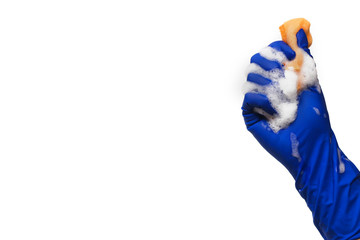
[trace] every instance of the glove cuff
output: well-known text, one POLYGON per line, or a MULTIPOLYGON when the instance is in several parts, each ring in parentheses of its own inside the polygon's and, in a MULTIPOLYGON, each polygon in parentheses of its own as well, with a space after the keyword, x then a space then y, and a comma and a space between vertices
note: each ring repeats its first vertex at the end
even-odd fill
POLYGON ((356 167, 345 155, 340 149, 336 140, 335 136, 332 131, 328 140, 319 141, 311 154, 309 154, 299 167, 295 185, 297 190, 304 199, 312 212, 314 223, 324 239, 335 240, 347 240, 360 238, 360 176, 359 171, 356 167))

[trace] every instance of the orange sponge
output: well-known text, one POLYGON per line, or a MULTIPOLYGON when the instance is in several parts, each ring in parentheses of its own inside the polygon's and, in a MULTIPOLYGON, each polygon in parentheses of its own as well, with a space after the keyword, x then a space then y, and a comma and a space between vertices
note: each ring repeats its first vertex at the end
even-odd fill
MULTIPOLYGON (((295 51, 296 55, 295 59, 288 63, 285 67, 287 69, 292 69, 297 72, 300 72, 303 62, 303 51, 298 47, 297 42, 296 33, 301 29, 303 29, 307 37, 308 43, 308 47, 310 47, 312 43, 312 37, 309 30, 310 28, 310 22, 303 18, 296 18, 286 22, 282 25, 279 27, 281 32, 282 40, 286 43, 295 51)), ((301 79, 299 75, 298 83, 297 87, 298 91, 302 89, 301 79)))
POLYGON ((308 41, 308 47, 310 47, 312 43, 312 37, 309 30, 310 28, 310 22, 303 18, 296 18, 286 22, 282 25, 279 27, 281 34, 282 40, 288 44, 293 49, 297 47, 297 41, 296 36, 297 32, 301 29, 303 29, 307 37, 308 41))

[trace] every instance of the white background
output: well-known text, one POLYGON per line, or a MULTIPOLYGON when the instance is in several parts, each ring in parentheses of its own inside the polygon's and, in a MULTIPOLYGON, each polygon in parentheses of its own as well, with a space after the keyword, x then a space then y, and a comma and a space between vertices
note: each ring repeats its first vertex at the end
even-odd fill
POLYGON ((233 239, 322 239, 313 225, 310 211, 295 189, 293 180, 284 168, 264 150, 246 130, 241 114, 241 84, 244 79, 244 71, 251 56, 268 44, 280 38, 278 28, 283 22, 296 17, 306 17, 312 24, 313 45, 311 50, 317 64, 319 78, 326 97, 333 127, 342 149, 354 163, 360 166, 360 154, 357 137, 360 133, 357 114, 359 86, 359 18, 357 1, 321 1, 244 1, 73 1, 1 1, 0 9, 0 239, 157 239, 204 239, 208 240, 233 239))

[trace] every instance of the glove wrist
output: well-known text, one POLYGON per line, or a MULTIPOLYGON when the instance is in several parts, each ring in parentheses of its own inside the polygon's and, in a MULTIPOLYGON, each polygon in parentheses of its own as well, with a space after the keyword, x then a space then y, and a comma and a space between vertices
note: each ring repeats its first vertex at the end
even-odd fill
POLYGON ((330 136, 326 138, 316 140, 313 144, 312 151, 305 152, 302 155, 304 158, 300 164, 296 178, 296 188, 305 201, 312 212, 314 223, 323 237, 330 240, 341 239, 355 239, 360 237, 360 216, 357 215, 360 211, 360 178, 359 171, 356 167, 345 155, 340 149, 334 133, 331 131, 330 136))

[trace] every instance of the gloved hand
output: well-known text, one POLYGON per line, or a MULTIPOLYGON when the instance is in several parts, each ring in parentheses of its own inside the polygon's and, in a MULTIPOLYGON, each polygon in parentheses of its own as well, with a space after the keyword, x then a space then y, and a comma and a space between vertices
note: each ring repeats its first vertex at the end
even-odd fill
MULTIPOLYGON (((352 240, 360 238, 360 175, 358 170, 355 166, 344 154, 340 149, 331 127, 324 97, 319 84, 303 90, 298 96, 299 102, 296 119, 288 127, 275 132, 270 128, 268 119, 264 116, 275 115, 276 111, 265 94, 257 92, 249 92, 245 94, 243 105, 243 115, 247 128, 267 151, 281 163, 285 166, 294 178, 296 188, 305 201, 312 212, 314 222, 324 239, 335 240, 352 240), (266 114, 260 114, 258 109, 264 110, 266 114)), ((284 70, 282 63, 274 60, 269 60, 256 53, 251 59, 251 63, 257 64, 265 71, 272 71, 276 69, 284 70)), ((268 45, 278 51, 282 52, 290 61, 295 57, 295 53, 285 42, 279 41, 268 45)), ((272 84, 273 80, 256 73, 248 73, 247 81, 266 87, 272 84)), ((297 34, 298 46, 311 56, 304 31, 300 30, 297 34)))

